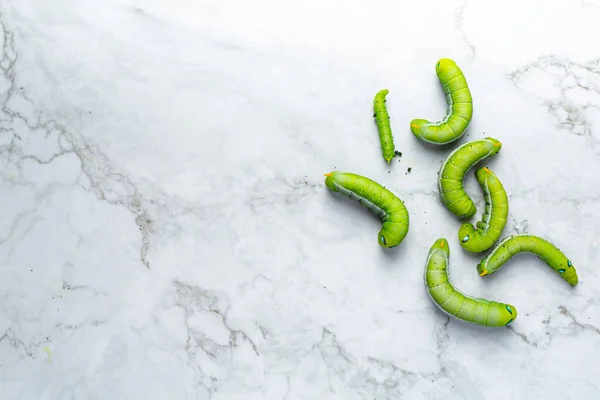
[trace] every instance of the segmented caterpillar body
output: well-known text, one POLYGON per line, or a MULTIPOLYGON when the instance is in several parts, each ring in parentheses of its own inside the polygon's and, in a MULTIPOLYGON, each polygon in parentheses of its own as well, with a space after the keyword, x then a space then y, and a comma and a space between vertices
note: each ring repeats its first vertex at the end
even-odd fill
POLYGON ((578 285, 578 276, 575 268, 570 260, 565 256, 563 252, 547 240, 540 237, 528 234, 517 234, 508 236, 498 243, 490 253, 485 257, 481 261, 477 266, 477 270, 481 276, 491 275, 499 269, 514 256, 522 252, 532 253, 536 255, 550 267, 554 270, 566 281, 573 286, 578 285))
POLYGON ((509 208, 507 195, 502 184, 494 172, 487 168, 483 167, 476 170, 475 175, 478 182, 483 190, 485 203, 485 210, 482 215, 482 219, 476 223, 476 228, 470 223, 465 223, 459 228, 458 236, 460 245, 466 250, 472 252, 482 252, 487 250, 493 246, 499 239, 506 224, 509 208))
POLYGON ((335 171, 324 175, 326 176, 325 183, 328 189, 332 191, 341 193, 358 202, 382 219, 383 223, 382 227, 378 235, 378 241, 379 245, 385 248, 395 247, 403 241, 407 234, 409 229, 409 213, 402 200, 387 189, 371 179, 352 173, 335 171))
POLYGON ((456 149, 450 154, 442 165, 438 174, 438 186, 442 202, 446 208, 460 218, 469 218, 476 213, 476 206, 472 200, 465 191, 463 185, 464 178, 469 169, 480 161, 486 158, 491 157, 498 153, 502 147, 502 143, 496 139, 490 137, 479 140, 477 140, 466 143, 456 149))
POLYGON ((466 80, 462 71, 452 59, 444 58, 438 61, 436 65, 436 73, 441 84, 447 100, 447 111, 445 117, 441 120, 437 122, 431 122, 425 119, 413 119, 410 123, 410 129, 417 138, 426 142, 440 145, 450 143, 459 139, 466 131, 471 121, 473 112, 472 97, 466 80))
POLYGON ((386 97, 389 92, 387 89, 383 89, 376 94, 373 102, 374 116, 377 126, 380 138, 381 149, 383 158, 387 161, 388 165, 395 154, 395 147, 390 122, 390 118, 386 106, 386 97))
POLYGON ((506 326, 516 319, 517 311, 515 307, 509 304, 501 303, 480 298, 476 298, 466 295, 459 290, 455 288, 448 275, 448 269, 450 250, 446 238, 439 238, 430 248, 427 259, 424 277, 426 289, 432 300, 442 311, 455 318, 471 323, 491 327, 506 326))

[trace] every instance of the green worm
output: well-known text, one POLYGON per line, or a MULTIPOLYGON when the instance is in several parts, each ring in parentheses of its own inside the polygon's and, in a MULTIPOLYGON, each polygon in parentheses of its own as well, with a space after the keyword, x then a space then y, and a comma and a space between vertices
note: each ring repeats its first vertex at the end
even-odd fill
POLYGON ((373 103, 374 115, 379 133, 382 153, 384 158, 389 164, 395 153, 395 148, 390 123, 390 118, 386 108, 386 97, 389 92, 387 89, 383 89, 376 94, 373 103))
POLYGON ((475 324, 492 327, 508 325, 517 318, 517 311, 515 307, 509 304, 501 303, 480 298, 476 298, 466 295, 454 287, 448 275, 448 269, 450 250, 446 238, 438 238, 431 247, 426 262, 426 267, 424 277, 426 289, 434 303, 444 312, 458 319, 475 324))
POLYGON ((438 186, 442 202, 446 208, 460 218, 471 218, 476 212, 476 208, 474 203, 464 190, 463 181, 466 173, 473 165, 486 158, 493 156, 499 152, 503 144, 496 139, 489 137, 479 140, 477 140, 466 143, 456 149, 450 154, 442 165, 438 174, 438 186))
POLYGON ((575 268, 570 260, 554 245, 547 240, 530 234, 515 234, 507 237, 497 244, 495 248, 485 257, 481 261, 476 267, 481 277, 492 274, 500 268, 515 255, 522 252, 526 252, 534 254, 554 270, 566 281, 573 286, 578 285, 578 276, 575 268))
POLYGON ((408 233, 409 227, 409 213, 402 200, 395 195, 390 191, 371 179, 352 173, 335 171, 324 175, 326 176, 325 183, 328 189, 345 195, 352 199, 357 201, 382 219, 383 225, 378 234, 378 242, 381 247, 388 248, 394 247, 401 243, 408 233))
POLYGON ((453 60, 446 58, 441 58, 436 65, 436 73, 441 84, 447 100, 447 111, 445 117, 440 121, 433 123, 425 119, 413 119, 410 123, 410 129, 416 137, 426 142, 440 145, 450 143, 460 138, 465 132, 472 118, 473 111, 472 98, 469 88, 463 73, 453 60))
POLYGON ((500 238, 506 224, 509 208, 507 195, 501 182, 494 172, 485 167, 475 170, 475 176, 483 191, 485 203, 485 210, 482 215, 482 219, 476 223, 477 229, 470 223, 464 223, 460 228, 458 234, 459 244, 466 250, 472 252, 482 252, 487 250, 493 246, 500 238))

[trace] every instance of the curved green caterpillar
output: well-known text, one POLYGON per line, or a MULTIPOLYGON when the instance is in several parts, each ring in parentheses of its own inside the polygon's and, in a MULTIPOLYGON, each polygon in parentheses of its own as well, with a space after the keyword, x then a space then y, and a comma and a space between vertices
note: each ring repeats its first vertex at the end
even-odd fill
POLYGON ((476 178, 484 193, 485 206, 485 210, 482 216, 482 220, 476 223, 477 229, 470 223, 464 223, 460 228, 458 234, 459 244, 466 250, 472 252, 482 252, 487 250, 493 246, 499 239, 506 223, 509 208, 507 195, 502 184, 496 175, 492 171, 485 167, 475 170, 476 178))
POLYGON ((454 287, 448 276, 448 269, 450 251, 447 240, 443 238, 438 238, 430 249, 426 263, 424 278, 427 291, 431 298, 440 309, 449 315, 470 323, 491 327, 508 325, 517 318, 517 309, 511 305, 465 295, 454 287))
POLYGON ((447 111, 445 117, 440 121, 433 123, 425 119, 413 119, 410 123, 411 130, 416 137, 426 142, 436 144, 445 144, 450 143, 458 139, 463 135, 471 121, 473 112, 472 97, 463 73, 453 60, 445 58, 441 58, 436 65, 436 73, 445 93, 447 101, 447 111))
POLYGON ((578 276, 575 268, 571 262, 558 248, 548 241, 542 238, 533 235, 525 234, 516 234, 505 238, 485 257, 481 261, 476 267, 481 277, 492 274, 499 269, 516 254, 523 252, 533 253, 553 269, 566 281, 573 286, 578 285, 578 276))
POLYGON ((395 153, 395 148, 389 119, 390 118, 385 105, 386 97, 389 92, 386 88, 377 93, 373 102, 374 116, 378 128, 380 139, 382 153, 384 158, 389 164, 395 153))
POLYGON ((476 213, 476 209, 475 205, 465 191, 463 185, 463 180, 466 173, 473 165, 486 158, 493 156, 501 150, 502 143, 496 139, 490 137, 479 140, 477 140, 466 143, 454 150, 447 158, 441 167, 439 173, 438 182, 438 186, 442 202, 446 208, 460 218, 469 218, 476 213))
POLYGON ((325 184, 331 191, 338 192, 352 199, 356 200, 361 204, 380 217, 383 221, 383 225, 378 234, 378 242, 381 247, 388 248, 394 247, 401 243, 407 234, 409 229, 409 213, 403 202, 395 195, 387 189, 370 179, 362 176, 351 173, 334 171, 330 173, 326 174, 325 184))

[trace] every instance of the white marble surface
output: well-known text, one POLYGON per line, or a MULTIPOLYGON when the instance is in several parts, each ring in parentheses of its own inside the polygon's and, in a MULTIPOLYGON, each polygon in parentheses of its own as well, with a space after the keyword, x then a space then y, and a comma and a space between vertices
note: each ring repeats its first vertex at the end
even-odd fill
MULTIPOLYGON (((600 399, 600 275, 598 268, 600 135, 600 2, 595 0, 444 2, 274 1, 111 0, 1 0, 2 48, 0 83, 0 399, 288 399, 600 399), (414 139, 407 125, 413 117, 439 118, 446 110, 433 65, 440 57, 452 57, 463 68, 474 97, 475 115, 468 134, 459 143, 489 135, 503 141, 503 151, 488 164, 501 178, 510 196, 510 219, 504 234, 527 232, 548 237, 569 254, 579 272, 580 284, 573 289, 533 256, 521 255, 495 275, 480 279, 475 268, 479 256, 467 255, 454 240, 459 224, 437 199, 436 171, 450 149, 431 149, 414 139), (421 279, 428 247, 439 237, 451 239, 451 275, 455 284, 469 294, 513 303, 520 315, 511 328, 485 329, 445 317, 428 298, 421 279), (323 174, 334 169, 356 172, 381 182, 403 198, 411 214, 411 230, 401 246, 386 252, 375 242, 380 223, 359 206, 324 189, 323 174), (381 156, 370 104, 375 92, 389 88, 388 105, 397 147, 404 154, 388 168, 381 156)), ((481 191, 470 173, 466 186, 482 211, 481 191)))

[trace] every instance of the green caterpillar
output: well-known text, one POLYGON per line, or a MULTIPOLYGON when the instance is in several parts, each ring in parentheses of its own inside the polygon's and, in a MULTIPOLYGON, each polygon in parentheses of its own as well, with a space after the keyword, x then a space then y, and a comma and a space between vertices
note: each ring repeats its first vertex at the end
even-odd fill
POLYGON ((548 241, 537 236, 526 234, 516 234, 505 238, 485 257, 481 261, 476 267, 481 277, 492 274, 502 267, 503 265, 515 255, 522 252, 532 253, 536 255, 549 266, 553 269, 565 280, 571 285, 574 286, 578 284, 578 276, 575 268, 572 263, 558 248, 548 241))
POLYGON ((384 158, 389 164, 395 153, 395 148, 390 123, 390 118, 385 105, 386 97, 389 92, 387 89, 383 89, 376 94, 373 103, 374 113, 373 117, 375 118, 379 133, 382 153, 384 158))
POLYGON ((469 142, 464 144, 453 151, 444 162, 439 172, 438 182, 438 186, 442 202, 446 208, 460 218, 469 218, 476 213, 476 208, 474 203, 466 193, 463 186, 463 182, 466 172, 476 163, 488 157, 493 156, 500 151, 503 143, 493 138, 489 137, 483 139, 469 142))
POLYGON ((482 220, 476 223, 477 229, 470 223, 465 223, 459 228, 458 236, 460 245, 466 250, 472 252, 482 252, 487 250, 493 246, 499 239, 506 224, 509 208, 507 195, 502 184, 496 175, 492 171, 485 167, 475 170, 475 175, 484 193, 485 207, 485 211, 482 216, 482 220))
POLYGON ((447 144, 459 139, 465 132, 471 120, 473 112, 472 97, 463 73, 453 60, 445 58, 441 58, 436 65, 436 73, 441 84, 447 100, 447 111, 445 117, 440 121, 433 123, 425 119, 413 119, 410 123, 410 129, 416 137, 426 142, 436 144, 447 144))
POLYGON ((447 314, 464 321, 480 325, 493 327, 498 326, 506 326, 517 318, 517 309, 511 305, 479 298, 474 298, 466 295, 454 287, 448 276, 448 269, 450 250, 447 240, 443 238, 438 238, 430 249, 426 263, 424 278, 427 291, 431 298, 438 307, 447 314))
POLYGON ((381 247, 388 248, 394 247, 401 243, 408 233, 409 227, 409 214, 407 209, 402 201, 390 191, 371 179, 351 173, 335 171, 324 175, 326 176, 325 183, 328 189, 332 191, 341 193, 357 201, 383 220, 383 225, 378 235, 378 242, 381 247))

